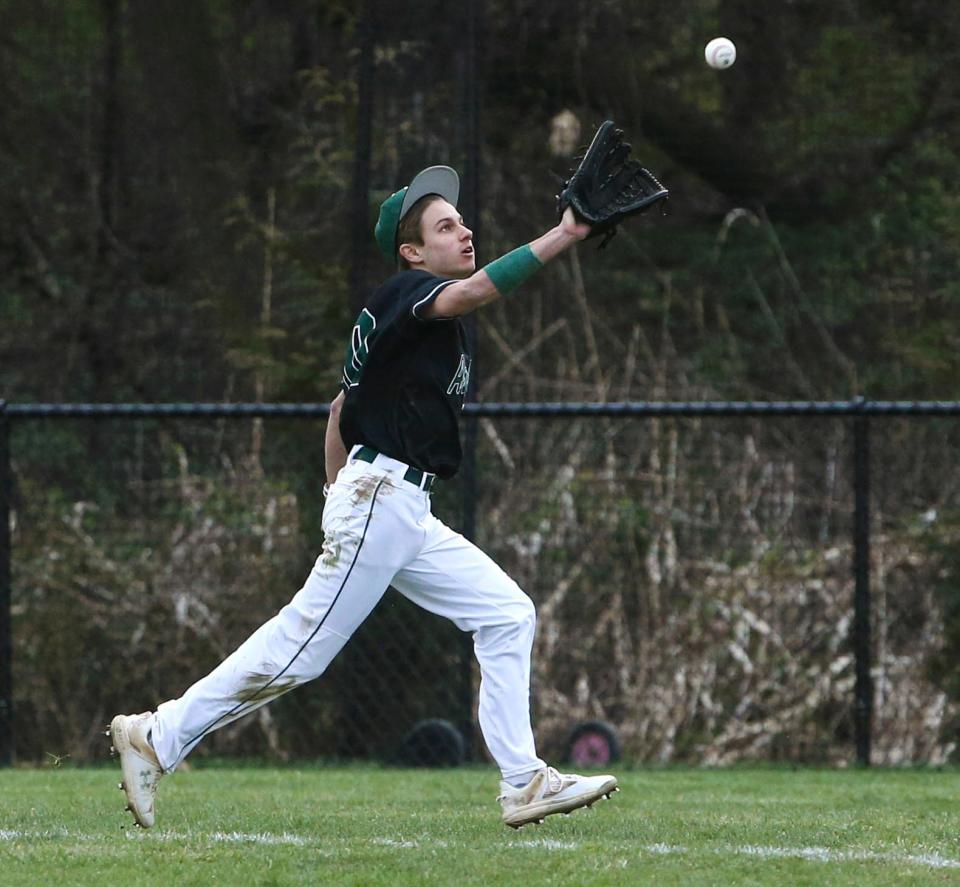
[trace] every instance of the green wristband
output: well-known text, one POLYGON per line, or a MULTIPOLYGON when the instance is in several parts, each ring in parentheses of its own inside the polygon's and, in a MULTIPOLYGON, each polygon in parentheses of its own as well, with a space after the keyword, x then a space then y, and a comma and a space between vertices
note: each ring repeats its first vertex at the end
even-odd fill
POLYGON ((543 267, 543 263, 539 260, 528 243, 487 264, 484 269, 498 291, 503 297, 510 294, 537 271, 543 267))

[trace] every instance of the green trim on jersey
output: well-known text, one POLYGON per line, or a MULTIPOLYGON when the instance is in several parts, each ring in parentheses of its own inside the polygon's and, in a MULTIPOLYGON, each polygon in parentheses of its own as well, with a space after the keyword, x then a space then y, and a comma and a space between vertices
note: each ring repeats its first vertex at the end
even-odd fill
POLYGON ((342 380, 346 387, 353 387, 358 384, 370 349, 370 340, 376 329, 376 318, 365 307, 361 312, 353 328, 346 353, 343 371, 342 380))

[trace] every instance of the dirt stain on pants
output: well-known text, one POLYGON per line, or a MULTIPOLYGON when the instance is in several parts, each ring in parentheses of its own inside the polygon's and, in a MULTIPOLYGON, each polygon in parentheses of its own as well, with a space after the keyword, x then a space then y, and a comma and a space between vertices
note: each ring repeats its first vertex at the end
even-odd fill
POLYGON ((379 491, 380 496, 387 495, 394 489, 386 478, 373 475, 360 475, 352 484, 352 504, 356 506, 368 501, 379 491))
POLYGON ((293 677, 277 677, 263 674, 251 673, 246 678, 242 688, 233 696, 236 701, 245 703, 260 702, 266 702, 276 698, 293 689, 297 683, 293 677))
POLYGON ((334 568, 337 564, 340 557, 342 546, 340 540, 334 536, 328 534, 324 541, 322 554, 320 558, 320 563, 322 567, 329 569, 334 568))

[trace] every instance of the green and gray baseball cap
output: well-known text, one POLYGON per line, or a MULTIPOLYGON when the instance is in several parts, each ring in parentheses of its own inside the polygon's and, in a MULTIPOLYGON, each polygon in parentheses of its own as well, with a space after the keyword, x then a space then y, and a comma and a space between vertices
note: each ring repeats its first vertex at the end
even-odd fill
POLYGON ((378 220, 375 229, 375 237, 381 253, 392 263, 397 261, 397 233, 401 220, 418 200, 427 195, 437 194, 456 207, 459 195, 459 177, 455 170, 447 166, 438 165, 426 168, 416 175, 408 186, 394 193, 381 204, 378 220))

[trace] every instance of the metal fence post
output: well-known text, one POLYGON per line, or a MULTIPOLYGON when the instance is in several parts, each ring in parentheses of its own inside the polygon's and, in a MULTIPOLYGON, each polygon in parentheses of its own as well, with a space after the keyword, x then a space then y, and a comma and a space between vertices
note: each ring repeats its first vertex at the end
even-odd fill
MULTIPOLYGON (((483 6, 482 0, 468 0, 464 6, 466 45, 463 73, 462 100, 460 119, 464 144, 464 186, 461 193, 460 207, 477 241, 482 242, 480 182, 481 178, 481 113, 479 77, 480 47, 483 6)), ((462 507, 462 533, 468 539, 474 542, 476 531, 477 493, 476 459, 477 455, 477 419, 467 421, 464 430, 464 447, 461 477, 463 494, 462 507)), ((474 656, 472 636, 464 634, 460 650, 460 728, 465 740, 468 760, 472 759, 475 741, 473 676, 474 656)), ((466 401, 475 402, 478 382, 477 330, 476 319, 472 314, 464 322, 472 363, 466 401)))
POLYGON ((9 421, 6 402, 0 399, 0 767, 9 767, 13 760, 12 646, 11 609, 11 540, 10 536, 11 482, 9 433, 9 421))
MULTIPOLYGON (((855 692, 854 723, 857 761, 864 766, 870 766, 873 710, 873 693, 871 673, 871 608, 870 585, 870 531, 869 420, 866 415, 857 415, 854 419, 854 565, 855 580, 854 599, 853 644, 855 663, 855 692)), ((857 403, 864 403, 862 397, 857 403)))
POLYGON ((351 190, 351 252, 348 285, 348 304, 353 315, 360 312, 367 300, 367 257, 372 239, 372 230, 370 222, 370 181, 375 84, 374 58, 379 0, 363 0, 359 14, 359 60, 357 78, 358 100, 356 114, 354 159, 351 190))

